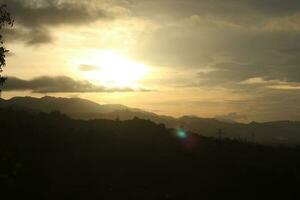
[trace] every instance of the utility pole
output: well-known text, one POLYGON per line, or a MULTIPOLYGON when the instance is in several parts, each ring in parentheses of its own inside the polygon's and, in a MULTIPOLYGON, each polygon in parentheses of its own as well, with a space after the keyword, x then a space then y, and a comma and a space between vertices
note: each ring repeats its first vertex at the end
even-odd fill
POLYGON ((217 141, 217 145, 219 150, 223 149, 222 148, 222 140, 224 133, 224 129, 222 128, 218 128, 217 131, 218 138, 217 141))
POLYGON ((253 132, 251 132, 251 137, 253 144, 255 141, 255 133, 253 132))
POLYGON ((224 132, 223 133, 224 129, 222 128, 218 128, 217 131, 218 136, 219 140, 221 140, 223 136, 224 132))

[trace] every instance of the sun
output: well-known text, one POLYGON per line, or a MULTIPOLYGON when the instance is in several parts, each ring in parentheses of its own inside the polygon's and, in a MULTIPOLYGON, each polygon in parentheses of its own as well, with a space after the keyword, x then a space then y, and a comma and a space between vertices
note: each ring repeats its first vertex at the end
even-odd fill
POLYGON ((138 88, 139 84, 138 82, 146 77, 150 70, 147 66, 141 63, 131 60, 127 57, 118 53, 110 51, 101 51, 89 56, 85 59, 81 60, 78 64, 81 65, 90 66, 94 70, 87 70, 82 72, 88 79, 108 87, 114 87, 123 88, 127 87, 134 88, 138 88))

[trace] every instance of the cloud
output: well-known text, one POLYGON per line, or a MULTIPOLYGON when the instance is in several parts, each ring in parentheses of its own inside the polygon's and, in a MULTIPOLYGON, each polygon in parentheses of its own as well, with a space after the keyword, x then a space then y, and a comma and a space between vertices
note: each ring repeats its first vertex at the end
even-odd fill
POLYGON ((300 6, 299 1, 265 0, 228 0, 224 1, 214 0, 209 1, 201 0, 163 0, 165 1, 155 0, 150 1, 144 0, 130 0, 131 4, 135 7, 134 13, 139 13, 140 16, 144 16, 152 18, 159 18, 156 16, 172 16, 176 18, 177 22, 180 22, 180 19, 187 19, 191 16, 200 16, 198 21, 204 22, 208 25, 227 26, 232 26, 249 29, 256 28, 256 30, 286 30, 290 28, 300 32, 299 28, 295 29, 295 25, 299 27, 297 14, 299 14, 300 6))
POLYGON ((80 3, 80 1, 68 1, 64 0, 60 1, 54 0, 43 0, 39 5, 36 1, 30 0, 25 1, 23 0, 4 0, 4 3, 8 5, 9 10, 17 20, 16 22, 21 24, 27 27, 38 27, 51 25, 52 26, 67 24, 83 24, 92 22, 101 18, 107 18, 108 16, 105 11, 94 7, 92 4, 86 4, 88 1, 85 3, 80 3))
POLYGON ((252 115, 251 118, 257 120, 261 121, 278 120, 284 120, 288 119, 293 120, 299 120, 300 118, 299 109, 300 111, 300 103, 299 105, 300 97, 300 90, 277 90, 271 89, 273 90, 265 90, 263 95, 256 96, 252 95, 251 99, 251 103, 246 103, 242 106, 246 109, 244 109, 243 113, 247 113, 248 116, 252 115))
POLYGON ((41 29, 31 30, 31 32, 26 36, 30 38, 29 40, 28 38, 27 44, 29 45, 33 45, 45 43, 50 43, 54 40, 53 39, 49 33, 50 32, 45 29, 39 28, 41 29))
POLYGON ((139 91, 146 92, 151 90, 142 89, 136 90, 129 88, 110 88, 102 86, 98 86, 91 83, 87 81, 78 81, 66 76, 48 77, 50 76, 43 76, 39 77, 29 80, 25 80, 15 77, 9 77, 7 81, 3 87, 3 91, 17 91, 28 90, 34 93, 91 93, 114 92, 130 92, 139 91))
MULTIPOLYGON (((272 80, 265 80, 264 78, 260 77, 253 77, 255 78, 251 78, 243 81, 239 83, 242 83, 240 84, 253 85, 263 85, 268 84, 272 84, 275 82, 272 80)), ((276 81, 275 81, 276 83, 278 82, 276 81)))
POLYGON ((263 0, 236 0, 220 1, 214 0, 210 1, 188 0, 184 1, 178 0, 153 1, 139 0, 140 4, 133 0, 132 4, 138 6, 132 13, 139 13, 140 17, 149 18, 162 25, 150 34, 140 35, 138 46, 133 54, 139 59, 156 66, 168 67, 180 71, 200 71, 210 68, 209 72, 198 75, 199 86, 220 85, 224 87, 255 77, 265 77, 269 79, 285 80, 289 82, 300 82, 300 58, 299 54, 300 26, 300 1, 263 0))
POLYGON ((254 61, 253 63, 241 64, 242 63, 228 62, 216 63, 209 66, 207 71, 205 72, 202 71, 197 73, 198 79, 198 86, 212 87, 219 86, 226 88, 243 88, 246 90, 250 88, 263 87, 267 88, 298 89, 300 82, 300 70, 294 65, 288 65, 287 63, 285 67, 281 65, 273 64, 267 64, 257 63, 254 61))
POLYGON ((6 56, 8 57, 12 57, 16 55, 15 53, 11 52, 7 52, 6 56))
POLYGON ((249 118, 245 115, 241 115, 237 113, 233 112, 231 113, 229 113, 225 115, 217 115, 215 118, 221 121, 228 122, 234 122, 247 120, 249 118))
POLYGON ((8 9, 15 21, 15 25, 14 30, 6 31, 6 36, 11 40, 25 40, 28 45, 32 45, 51 42, 53 40, 50 28, 62 25, 83 25, 91 23, 101 19, 105 20, 114 18, 108 12, 98 6, 96 6, 94 2, 90 0, 86 1, 64 0, 42 0, 38 1, 32 0, 3 0, 3 3, 8 5, 8 9), (9 34, 13 34, 14 36, 9 37, 9 34))
POLYGON ((50 31, 45 28, 31 29, 24 29, 16 27, 12 28, 14 29, 4 29, 3 32, 6 40, 9 41, 20 41, 24 42, 28 45, 39 45, 47 43, 52 43, 53 41, 52 35, 51 35, 50 31))
POLYGON ((199 78, 209 80, 216 79, 221 82, 228 81, 232 81, 236 82, 237 81, 241 81, 255 76, 265 72, 261 70, 262 69, 250 64, 245 64, 230 62, 224 62, 222 63, 217 63, 209 66, 210 70, 207 72, 199 72, 198 75, 199 78))
POLYGON ((297 83, 296 85, 289 84, 275 85, 266 86, 266 87, 271 89, 286 90, 300 90, 300 84, 297 83))
POLYGON ((94 71, 100 69, 96 66, 92 65, 89 65, 83 64, 79 66, 79 70, 82 71, 94 71))
MULTIPOLYGON (((67 0, 0 0, 7 3, 17 23, 12 30, 7 30, 6 39, 25 42, 30 45, 44 44, 56 41, 53 36, 60 37, 59 32, 64 30, 55 28, 68 26, 77 27, 92 23, 101 20, 108 23, 117 18, 128 26, 137 21, 147 21, 151 26, 145 26, 146 34, 143 28, 121 31, 117 40, 107 40, 108 37, 97 32, 100 28, 108 28, 104 26, 97 26, 96 34, 79 36, 93 38, 88 42, 104 49, 113 48, 118 48, 130 53, 130 57, 150 66, 161 67, 163 71, 174 71, 178 74, 161 75, 152 83, 167 87, 175 87, 179 85, 183 87, 193 87, 188 89, 215 92, 215 98, 242 99, 239 103, 224 102, 218 103, 219 113, 226 113, 233 110, 239 113, 247 113, 248 119, 300 119, 299 111, 300 92, 299 86, 300 80, 300 1, 266 0, 228 0, 224 1, 216 0, 163 0, 67 0), (123 18, 110 10, 113 4, 122 6, 129 15, 123 18), (101 2, 106 2, 108 7, 103 7, 101 2), (130 44, 123 45, 123 41, 130 44), (130 19, 130 24, 126 20, 130 19), (118 2, 127 2, 123 4, 118 2)), ((208 105, 201 102, 191 106, 200 106, 205 105, 202 110, 215 110, 216 102, 208 105)), ((79 66, 80 71, 91 71, 96 70, 96 66, 79 66)), ((85 86, 81 90, 95 90, 95 86, 85 86)), ((32 91, 37 91, 42 89, 30 86, 32 91)), ((84 45, 87 49, 89 44, 79 42, 84 45)), ((184 90, 187 88, 176 88, 176 90, 184 90)), ((111 25, 109 31, 116 26, 111 25)), ((68 90, 74 91, 70 85, 68 90)), ((30 80, 22 84, 29 84, 30 80)), ((107 34, 111 37, 111 31, 107 34)), ((96 88, 102 90, 107 88, 96 88)))
POLYGON ((259 77, 254 77, 241 82, 240 83, 240 84, 245 85, 254 85, 263 87, 272 89, 285 90, 300 90, 300 83, 296 82, 289 82, 275 79, 267 80, 265 78, 259 77))

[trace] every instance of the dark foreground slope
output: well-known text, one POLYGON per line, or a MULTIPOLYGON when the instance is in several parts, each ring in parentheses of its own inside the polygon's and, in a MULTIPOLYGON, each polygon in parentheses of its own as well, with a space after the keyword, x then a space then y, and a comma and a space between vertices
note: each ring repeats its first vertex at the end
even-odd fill
POLYGON ((217 140, 192 134, 185 135, 181 133, 177 135, 176 131, 169 129, 146 120, 135 119, 127 121, 97 120, 89 121, 73 120, 59 113, 43 114, 30 114, 20 111, 0 110, 0 186, 2 199, 45 199, 49 200, 68 199, 131 199, 233 199, 297 199, 299 192, 300 168, 300 150, 296 148, 267 147, 230 140, 217 140))

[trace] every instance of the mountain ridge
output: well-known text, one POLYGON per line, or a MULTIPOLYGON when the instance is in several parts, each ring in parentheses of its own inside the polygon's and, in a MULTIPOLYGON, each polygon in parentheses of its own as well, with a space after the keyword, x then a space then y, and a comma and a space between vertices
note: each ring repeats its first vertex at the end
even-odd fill
POLYGON ((94 119, 129 120, 135 117, 152 121, 159 124, 164 124, 169 128, 178 128, 180 127, 197 133, 201 135, 212 137, 219 137, 218 131, 222 130, 222 137, 245 140, 258 143, 293 145, 300 145, 300 122, 283 120, 281 121, 258 123, 260 122, 242 123, 235 122, 235 123, 221 121, 215 118, 203 118, 195 116, 184 116, 177 118, 169 116, 165 116, 135 108, 131 108, 120 104, 99 104, 89 100, 78 98, 67 98, 46 96, 41 98, 27 97, 14 97, 8 100, 0 99, 0 108, 9 107, 19 109, 23 109, 38 112, 44 112, 59 111, 75 119, 91 120, 94 119))

